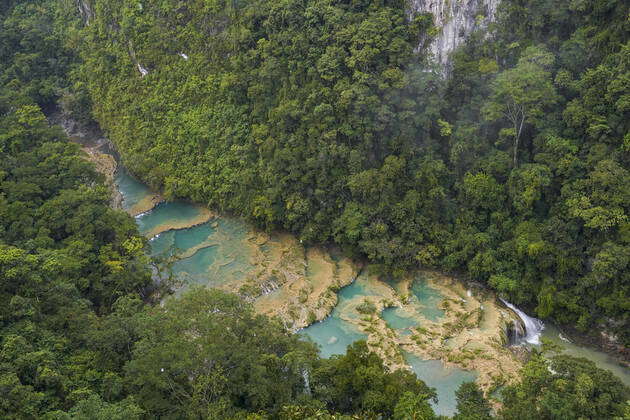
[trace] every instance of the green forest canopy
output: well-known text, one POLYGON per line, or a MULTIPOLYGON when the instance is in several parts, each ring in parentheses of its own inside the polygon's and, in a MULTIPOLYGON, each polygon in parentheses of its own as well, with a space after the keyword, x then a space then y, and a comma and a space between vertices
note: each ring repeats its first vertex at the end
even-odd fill
MULTIPOLYGON (((132 218, 108 207, 109 193, 103 181, 58 128, 48 126, 44 113, 59 102, 78 118, 89 122, 91 105, 135 172, 173 196, 183 196, 238 212, 263 225, 291 229, 310 241, 332 241, 396 274, 418 264, 463 271, 520 301, 537 305, 538 314, 587 327, 604 319, 621 332, 627 323, 628 251, 628 81, 627 10, 621 2, 548 3, 527 1, 504 3, 493 37, 474 36, 456 55, 449 80, 421 71, 424 62, 412 50, 430 29, 426 16, 406 21, 402 2, 192 2, 187 5, 165 1, 158 6, 127 2, 94 2, 89 26, 83 27, 72 1, 35 0, 0 4, 0 302, 0 419, 97 419, 194 418, 264 419, 435 418, 428 403, 436 394, 409 372, 387 372, 379 358, 359 341, 345 355, 322 361, 313 345, 300 341, 235 297, 217 291, 195 290, 160 307, 155 301, 167 291, 155 289, 142 239, 132 218), (508 104, 522 106, 523 132, 500 113, 508 104), (150 72, 142 78, 133 60, 150 72), (529 90, 539 99, 530 106, 529 90)), ((504 407, 496 416, 506 419, 541 418, 620 418, 630 416, 627 386, 584 359, 532 356, 519 382, 504 391, 504 407)), ((490 419, 490 406, 474 384, 464 384, 458 392, 458 419, 490 419)))
POLYGON ((407 16, 404 1, 297 0, 230 2, 217 1, 140 3, 126 0, 93 1, 90 24, 76 29, 83 61, 76 77, 94 100, 94 116, 118 146, 127 165, 137 175, 172 198, 186 198, 243 215, 264 228, 291 230, 306 242, 337 243, 353 256, 365 257, 384 274, 396 276, 416 267, 433 267, 465 274, 470 280, 486 283, 513 301, 531 306, 539 317, 550 317, 585 331, 596 325, 616 332, 628 344, 630 254, 629 83, 628 4, 622 1, 556 2, 525 0, 502 2, 488 36, 477 32, 455 53, 448 79, 426 70, 430 64, 423 47, 434 33, 429 15, 407 16))

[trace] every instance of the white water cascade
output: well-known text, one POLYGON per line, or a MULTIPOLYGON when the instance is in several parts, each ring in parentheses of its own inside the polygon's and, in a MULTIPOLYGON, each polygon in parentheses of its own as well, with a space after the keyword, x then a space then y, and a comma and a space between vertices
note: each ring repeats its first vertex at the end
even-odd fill
POLYGON ((140 64, 138 62, 137 67, 142 76, 143 77, 149 74, 149 71, 140 64))
POLYGON ((301 372, 304 382, 304 390, 307 395, 311 395, 310 381, 309 378, 309 372, 307 368, 303 368, 301 372))
POLYGON ((518 337, 522 343, 524 341, 530 344, 534 344, 536 345, 540 344, 540 336, 544 328, 544 323, 539 319, 531 317, 526 314, 515 306, 501 298, 499 299, 509 308, 517 314, 522 321, 524 325, 525 329, 525 337, 518 337))

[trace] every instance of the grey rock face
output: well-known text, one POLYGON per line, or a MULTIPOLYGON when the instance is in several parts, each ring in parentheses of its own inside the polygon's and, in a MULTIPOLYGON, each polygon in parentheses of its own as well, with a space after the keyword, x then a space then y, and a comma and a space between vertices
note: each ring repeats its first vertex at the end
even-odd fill
POLYGON ((75 0, 77 7, 82 18, 83 22, 86 26, 90 24, 90 22, 94 17, 94 13, 93 8, 89 1, 85 0, 75 0))
POLYGON ((423 13, 431 13, 434 17, 434 24, 440 31, 429 47, 434 59, 444 67, 448 67, 451 53, 475 30, 485 28, 495 17, 496 11, 500 0, 410 0, 410 11, 412 15, 423 13))

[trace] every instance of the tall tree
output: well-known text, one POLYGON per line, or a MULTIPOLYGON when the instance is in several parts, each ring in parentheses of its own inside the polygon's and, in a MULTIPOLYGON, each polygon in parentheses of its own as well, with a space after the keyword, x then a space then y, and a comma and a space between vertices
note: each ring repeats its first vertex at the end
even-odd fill
POLYGON ((511 123, 511 127, 503 131, 503 135, 513 137, 513 164, 515 168, 518 163, 518 151, 524 128, 526 123, 535 124, 541 121, 545 111, 557 101, 557 94, 553 84, 550 69, 555 59, 553 55, 542 46, 526 48, 516 66, 499 74, 493 83, 491 97, 484 107, 483 112, 486 119, 490 121, 505 119, 511 123))
POLYGON ((594 363, 585 359, 568 356, 555 356, 549 359, 536 354, 522 369, 520 382, 503 390, 503 407, 498 416, 504 420, 521 420, 527 418, 534 418, 544 420, 594 419, 608 419, 623 418, 630 395, 630 389, 609 372, 596 367, 594 363))
POLYGON ((457 408, 457 414, 455 415, 453 420, 489 420, 492 418, 491 413, 491 406, 484 396, 483 392, 475 382, 466 382, 461 385, 456 392, 457 408))

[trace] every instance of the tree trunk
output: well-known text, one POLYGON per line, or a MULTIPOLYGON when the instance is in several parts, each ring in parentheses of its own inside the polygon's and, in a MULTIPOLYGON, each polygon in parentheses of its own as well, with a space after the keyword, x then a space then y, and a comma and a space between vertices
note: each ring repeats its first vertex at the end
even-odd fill
POLYGON ((518 152, 518 148, 522 131, 524 123, 525 117, 524 118, 524 113, 521 114, 520 123, 517 128, 517 124, 515 124, 515 136, 514 145, 513 160, 513 164, 514 168, 516 168, 518 163, 518 158, 517 160, 518 152))

